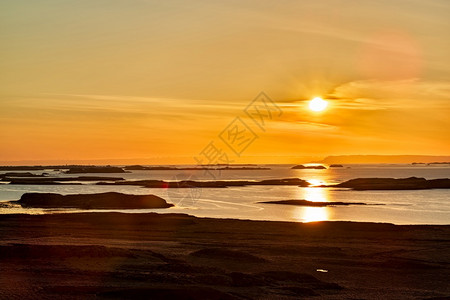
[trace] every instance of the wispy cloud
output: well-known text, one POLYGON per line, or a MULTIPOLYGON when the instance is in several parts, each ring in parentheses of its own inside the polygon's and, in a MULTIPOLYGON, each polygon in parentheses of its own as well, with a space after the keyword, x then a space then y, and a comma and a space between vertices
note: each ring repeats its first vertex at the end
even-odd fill
POLYGON ((424 81, 417 79, 410 79, 408 80, 387 81, 373 80, 362 80, 349 82, 336 87, 330 94, 337 101, 337 105, 343 108, 368 109, 387 109, 392 108, 409 110, 408 109, 425 107, 444 108, 449 108, 450 92, 450 82, 440 81, 424 81))

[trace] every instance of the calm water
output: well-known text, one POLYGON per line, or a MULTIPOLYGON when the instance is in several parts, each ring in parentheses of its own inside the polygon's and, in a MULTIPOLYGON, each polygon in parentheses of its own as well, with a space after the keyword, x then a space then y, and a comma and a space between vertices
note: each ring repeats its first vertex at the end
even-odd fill
MULTIPOLYGON (((0 184, 0 201, 17 200, 24 192, 50 192, 63 194, 82 193, 94 193, 112 191, 133 194, 155 194, 176 205, 172 208, 157 210, 130 210, 126 212, 158 212, 185 213, 202 217, 235 218, 261 220, 274 220, 307 222, 311 221, 330 220, 385 222, 400 224, 450 224, 450 190, 379 191, 354 191, 342 189, 322 188, 302 188, 295 186, 255 186, 223 188, 164 189, 153 189, 131 186, 98 186, 93 184, 79 185, 18 185, 0 184), (301 207, 256 203, 260 201, 283 200, 302 199, 314 201, 364 202, 371 205, 361 206, 329 207, 320 208, 310 207, 301 207)), ((450 166, 374 165, 346 165, 346 168, 340 168, 321 170, 292 170, 290 165, 265 165, 272 170, 229 170, 209 173, 205 171, 135 171, 125 174, 84 174, 68 175, 47 171, 54 176, 101 176, 122 177, 129 180, 156 179, 167 180, 181 180, 185 179, 202 180, 254 180, 288 178, 295 177, 307 180, 314 184, 325 184, 338 183, 349 179, 363 177, 387 177, 402 178, 414 176, 430 179, 450 177, 450 166)), ((19 207, 0 207, 0 213, 50 213, 56 210, 23 209, 19 207)))

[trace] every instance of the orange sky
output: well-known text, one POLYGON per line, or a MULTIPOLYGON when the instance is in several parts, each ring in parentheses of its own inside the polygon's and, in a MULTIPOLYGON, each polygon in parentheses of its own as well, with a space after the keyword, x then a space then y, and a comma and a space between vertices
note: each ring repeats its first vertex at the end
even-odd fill
POLYGON ((106 160, 139 163, 196 163, 195 159, 211 141, 235 162, 294 162, 304 155, 317 157, 336 154, 415 154, 450 155, 450 49, 448 13, 450 5, 447 1, 354 1, 322 0, 311 3, 303 1, 210 1, 206 2, 130 0, 126 1, 97 0, 93 1, 16 0, 0 3, 0 142, 0 162, 29 161, 33 162, 106 160), (240 118, 257 137, 238 157, 219 135, 236 117, 240 118), (245 114, 244 108, 264 90, 283 113, 266 119, 262 129, 245 114), (319 95, 330 102, 324 112, 313 112, 307 109, 307 100, 319 95))

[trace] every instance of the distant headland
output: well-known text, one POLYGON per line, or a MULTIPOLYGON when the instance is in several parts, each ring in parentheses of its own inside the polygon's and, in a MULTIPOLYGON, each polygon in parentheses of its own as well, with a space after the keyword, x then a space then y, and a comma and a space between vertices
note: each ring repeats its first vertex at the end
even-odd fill
POLYGON ((340 155, 338 156, 327 156, 322 160, 318 161, 314 161, 314 163, 329 164, 359 164, 382 163, 405 163, 410 164, 419 162, 424 163, 450 162, 450 156, 440 156, 418 155, 340 155))

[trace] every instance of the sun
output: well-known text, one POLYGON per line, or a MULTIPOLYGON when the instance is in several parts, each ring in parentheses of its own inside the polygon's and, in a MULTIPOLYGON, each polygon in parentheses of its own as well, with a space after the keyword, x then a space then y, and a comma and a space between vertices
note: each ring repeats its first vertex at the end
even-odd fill
POLYGON ((316 97, 309 101, 309 109, 317 112, 322 111, 326 109, 328 105, 328 102, 319 97, 316 97))

